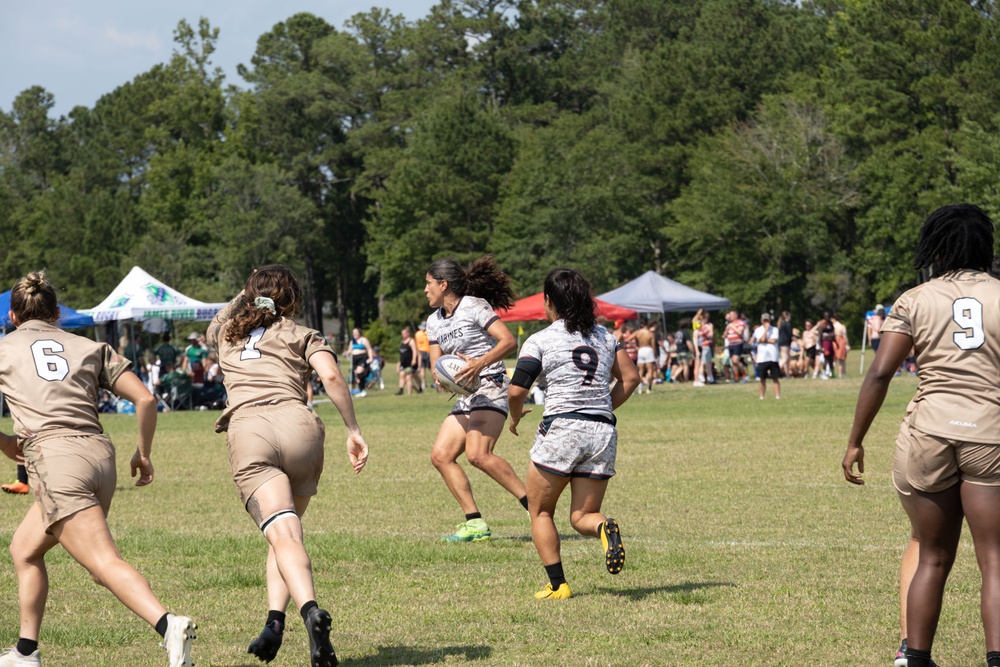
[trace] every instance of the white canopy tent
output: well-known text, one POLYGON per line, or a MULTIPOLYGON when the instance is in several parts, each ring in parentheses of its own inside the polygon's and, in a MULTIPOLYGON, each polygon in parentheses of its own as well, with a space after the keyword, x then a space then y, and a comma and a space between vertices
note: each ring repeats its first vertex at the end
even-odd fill
POLYGON ((129 320, 142 321, 153 319, 199 321, 211 320, 227 303, 206 303, 189 297, 159 281, 136 265, 111 293, 98 306, 78 312, 91 316, 96 322, 129 320))
POLYGON ((596 296, 601 300, 620 306, 647 313, 686 312, 700 310, 719 310, 731 308, 729 299, 696 290, 662 276, 651 270, 613 290, 596 296))

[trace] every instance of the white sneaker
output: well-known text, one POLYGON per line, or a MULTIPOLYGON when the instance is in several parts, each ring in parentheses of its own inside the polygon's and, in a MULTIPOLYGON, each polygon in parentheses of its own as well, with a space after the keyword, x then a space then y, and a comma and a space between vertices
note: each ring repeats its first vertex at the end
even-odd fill
POLYGON ((0 667, 41 667, 40 653, 37 649, 31 654, 26 656, 19 653, 15 647, 11 647, 0 653, 0 667))
POLYGON ((165 648, 168 654, 169 667, 194 667, 190 655, 191 643, 196 637, 194 631, 197 627, 191 618, 183 616, 176 616, 168 613, 167 618, 168 626, 161 646, 165 648))

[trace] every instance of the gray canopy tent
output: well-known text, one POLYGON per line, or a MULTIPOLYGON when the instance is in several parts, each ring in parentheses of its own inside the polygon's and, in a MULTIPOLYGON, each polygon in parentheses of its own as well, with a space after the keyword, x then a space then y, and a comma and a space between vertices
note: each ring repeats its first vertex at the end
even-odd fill
POLYGON ((700 310, 717 310, 728 309, 731 305, 728 299, 696 290, 662 276, 650 270, 633 280, 611 291, 598 295, 598 299, 620 306, 630 308, 639 312, 664 314, 668 312, 686 312, 700 310))

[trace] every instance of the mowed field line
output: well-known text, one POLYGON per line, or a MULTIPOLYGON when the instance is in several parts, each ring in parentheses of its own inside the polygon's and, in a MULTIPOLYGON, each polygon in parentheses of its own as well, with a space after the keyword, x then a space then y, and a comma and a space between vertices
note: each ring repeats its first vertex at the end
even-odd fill
MULTIPOLYGON (((604 569, 599 540, 577 536, 569 527, 567 495, 555 517, 563 538, 563 560, 574 598, 546 603, 531 596, 546 580, 530 538, 529 518, 514 499, 479 471, 465 466, 495 539, 483 544, 441 544, 462 515, 428 459, 431 445, 451 402, 439 394, 395 397, 391 388, 356 401, 356 411, 373 451, 369 467, 356 478, 347 467, 341 421, 328 402, 316 406, 327 427, 325 474, 303 522, 320 600, 334 615, 334 643, 344 665, 719 665, 737 660, 748 665, 887 665, 898 642, 897 577, 908 528, 889 475, 895 431, 916 382, 907 376, 896 380, 868 441, 866 487, 843 483, 840 465, 860 381, 784 381, 782 401, 758 401, 755 385, 660 387, 650 395, 636 396, 620 409, 618 474, 610 483, 604 510, 621 521, 628 559, 624 572, 612 577, 604 569)), ((134 417, 111 415, 103 420, 118 449, 119 489, 108 521, 125 557, 144 573, 170 609, 194 615, 200 626, 194 659, 199 666, 250 667, 245 646, 260 628, 266 608, 263 571, 264 542, 238 501, 229 476, 225 437, 212 431, 217 412, 161 414, 153 456, 157 480, 144 490, 132 487, 127 468, 135 437, 134 417)), ((46 667, 94 665, 163 666, 164 656, 151 632, 57 548, 48 560, 52 586, 41 646, 46 667)), ((980 664, 983 650, 978 609, 979 578, 967 533, 947 593, 935 655, 942 666, 980 664)), ((0 567, 0 644, 10 645, 17 637, 16 581, 7 557, 0 567)), ((505 432, 496 448, 523 475, 540 408, 524 419, 520 439, 505 432)), ((291 613, 285 645, 272 667, 304 665, 307 642, 300 621, 291 613)), ((0 546, 2 555, 30 499, 0 495, 0 546)))

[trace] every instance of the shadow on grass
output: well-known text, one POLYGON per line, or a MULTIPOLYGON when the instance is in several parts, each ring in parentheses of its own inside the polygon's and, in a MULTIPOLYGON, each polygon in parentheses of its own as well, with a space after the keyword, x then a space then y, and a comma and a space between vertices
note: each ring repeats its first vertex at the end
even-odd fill
POLYGON ((348 667, 406 665, 425 665, 441 663, 451 656, 463 656, 466 662, 485 659, 491 656, 492 651, 491 647, 483 645, 473 646, 451 646, 439 648, 424 648, 409 646, 379 646, 377 654, 360 658, 354 658, 342 659, 340 663, 343 667, 348 667))
POLYGON ((663 594, 680 597, 679 602, 694 601, 704 601, 690 599, 692 595, 701 590, 719 587, 732 587, 736 585, 731 582, 685 582, 685 583, 669 586, 626 588, 622 589, 604 588, 597 589, 597 593, 619 596, 635 601, 641 600, 653 595, 663 594))
MULTIPOLYGON (((532 537, 530 533, 526 535, 496 536, 491 537, 492 540, 497 541, 515 541, 527 543, 532 542, 532 537)), ((575 532, 573 533, 559 535, 561 542, 569 541, 592 540, 596 538, 581 535, 575 532)))

